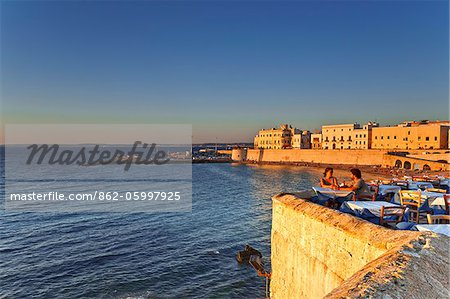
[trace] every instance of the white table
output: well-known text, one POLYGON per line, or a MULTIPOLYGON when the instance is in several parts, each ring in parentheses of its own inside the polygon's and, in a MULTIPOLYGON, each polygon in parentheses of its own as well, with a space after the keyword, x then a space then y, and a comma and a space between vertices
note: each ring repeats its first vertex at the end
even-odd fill
POLYGON ((445 206, 444 195, 443 193, 435 192, 423 191, 421 194, 422 198, 424 199, 428 199, 429 205, 432 206, 438 205, 441 206, 445 206))
POLYGON ((408 181, 408 189, 411 190, 423 189, 430 188, 434 188, 433 184, 429 182, 412 181, 408 181))
POLYGON ((445 179, 440 181, 440 185, 445 185, 450 187, 450 179, 445 179))
POLYGON ((400 186, 392 185, 387 185, 381 184, 383 185, 379 185, 379 194, 383 195, 383 196, 389 193, 394 193, 396 194, 400 192, 401 191, 401 187, 400 186))
POLYGON ((381 201, 354 201, 350 202, 351 201, 347 202, 348 207, 349 207, 354 210, 362 210, 366 209, 376 216, 380 216, 381 212, 381 207, 400 207, 400 205, 392 203, 381 201))
POLYGON ((437 233, 443 234, 447 236, 450 236, 450 224, 419 224, 421 225, 416 225, 415 228, 419 231, 431 231, 437 233))
POLYGON ((354 191, 342 190, 334 190, 330 188, 314 187, 311 188, 317 193, 330 197, 330 198, 345 197, 349 196, 354 191))

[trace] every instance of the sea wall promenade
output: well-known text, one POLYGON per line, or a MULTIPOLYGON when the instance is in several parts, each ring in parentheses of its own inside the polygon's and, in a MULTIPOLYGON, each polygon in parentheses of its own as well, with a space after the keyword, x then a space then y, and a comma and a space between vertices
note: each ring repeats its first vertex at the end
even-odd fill
MULTIPOLYGON (((450 170, 450 164, 427 159, 423 154, 418 157, 393 155, 391 151, 385 150, 332 150, 310 149, 254 149, 238 148, 232 150, 232 160, 236 162, 265 163, 310 163, 331 165, 334 164, 360 165, 365 165, 386 167, 390 168, 396 166, 400 168, 425 170, 424 169, 447 171, 450 170)), ((442 151, 441 151, 440 157, 450 156, 442 151)), ((407 151, 411 154, 416 154, 420 151, 407 151)))
POLYGON ((272 272, 270 292, 273 299, 283 298, 447 298, 449 293, 448 274, 450 270, 448 260, 449 237, 432 233, 391 230, 310 202, 306 199, 311 197, 310 191, 295 194, 281 194, 273 197, 273 211, 271 241, 271 256, 272 272))

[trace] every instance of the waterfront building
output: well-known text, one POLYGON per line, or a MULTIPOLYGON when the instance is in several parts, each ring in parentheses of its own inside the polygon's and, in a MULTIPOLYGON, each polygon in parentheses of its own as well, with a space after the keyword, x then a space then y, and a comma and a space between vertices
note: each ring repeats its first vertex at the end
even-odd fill
POLYGON ((295 135, 301 135, 301 131, 287 124, 282 124, 279 128, 263 129, 259 131, 257 136, 255 136, 254 141, 254 147, 264 149, 279 149, 292 148, 292 140, 295 135))
POLYGON ((314 149, 322 149, 322 134, 320 133, 313 133, 315 134, 311 134, 311 148, 314 149))
POLYGON ((326 125, 322 126, 322 149, 371 149, 371 144, 372 128, 378 127, 378 123, 372 122, 368 122, 367 124, 362 126, 357 123, 350 124, 346 124, 326 125))
POLYGON ((291 144, 292 146, 292 148, 301 148, 302 138, 302 137, 301 133, 297 133, 299 134, 294 134, 292 138, 291 144))
POLYGON ((353 131, 360 128, 360 125, 356 123, 352 124, 346 124, 326 125, 322 126, 322 149, 351 149, 353 145, 353 138, 354 134, 353 131))
POLYGON ((292 148, 303 149, 310 149, 311 147, 311 133, 308 131, 300 131, 293 135, 292 142, 292 148))
POLYGON ((410 121, 399 124, 397 126, 373 128, 372 133, 372 149, 399 149, 403 150, 414 149, 444 149, 449 148, 449 131, 450 123, 447 121, 436 121, 432 122, 428 121, 424 121, 418 122, 410 121))
POLYGON ((302 131, 302 149, 310 149, 311 147, 311 132, 306 130, 307 131, 302 131))
POLYGON ((372 149, 395 150, 446 149, 450 149, 450 121, 408 121, 394 126, 380 127, 378 123, 374 122, 369 122, 362 126, 359 123, 347 124, 323 125, 321 133, 312 134, 308 131, 303 131, 286 124, 282 125, 278 128, 265 129, 260 130, 254 141, 255 148, 270 149, 286 149, 290 148, 303 149, 372 149))
POLYGON ((450 149, 450 125, 449 128, 447 135, 448 142, 447 149, 450 149))
POLYGON ((369 122, 361 128, 353 130, 353 144, 351 148, 354 149, 371 149, 372 137, 372 129, 379 126, 379 124, 375 122, 369 122))

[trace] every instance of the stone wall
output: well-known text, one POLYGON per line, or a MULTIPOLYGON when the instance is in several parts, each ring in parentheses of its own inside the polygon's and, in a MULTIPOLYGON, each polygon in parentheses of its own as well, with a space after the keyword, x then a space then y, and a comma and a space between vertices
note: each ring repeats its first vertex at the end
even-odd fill
POLYGON ((328 150, 306 149, 287 149, 283 150, 271 149, 248 149, 247 154, 247 161, 264 162, 301 162, 312 163, 335 164, 364 165, 383 165, 383 158, 387 151, 383 150, 328 150))
POLYGON ((450 170, 450 164, 431 161, 407 157, 401 157, 390 155, 387 150, 328 150, 306 149, 248 149, 246 155, 246 161, 255 162, 269 162, 294 163, 298 162, 305 163, 317 163, 329 165, 337 164, 352 165, 364 165, 390 167, 394 167, 397 160, 402 161, 402 166, 404 161, 408 161, 412 164, 416 163, 418 167, 421 171, 426 163, 433 171, 446 170, 450 170))
POLYGON ((270 292, 272 298, 324 298, 328 293, 328 298, 343 298, 347 296, 353 298, 371 296, 375 298, 441 298, 441 295, 449 292, 448 237, 438 237, 433 233, 426 234, 409 231, 395 231, 378 226, 349 215, 311 203, 299 198, 308 198, 312 195, 308 193, 301 193, 294 195, 285 194, 273 197, 272 244, 271 256, 272 272, 270 292), (423 288, 417 287, 429 280, 438 287, 433 291, 429 284, 423 288), (429 244, 434 244, 436 248, 431 248, 429 244), (410 272, 403 272, 407 267, 410 272), (415 290, 415 294, 407 293, 415 290), (416 286, 414 290, 414 279, 416 286), (387 295, 392 297, 382 297, 387 295))
POLYGON ((414 158, 427 160, 434 161, 443 160, 449 162, 450 160, 450 154, 446 153, 442 153, 438 154, 411 154, 406 156, 414 158))

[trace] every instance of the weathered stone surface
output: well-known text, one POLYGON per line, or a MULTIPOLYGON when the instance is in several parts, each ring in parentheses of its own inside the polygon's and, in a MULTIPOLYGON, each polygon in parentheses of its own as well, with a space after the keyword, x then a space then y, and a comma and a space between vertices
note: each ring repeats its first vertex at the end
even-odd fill
POLYGON ((438 298, 449 291, 448 242, 449 238, 430 233, 426 234, 408 231, 396 231, 381 227, 349 215, 317 205, 301 199, 310 197, 310 193, 301 193, 295 195, 285 194, 273 197, 272 244, 272 258, 271 298, 321 298, 326 296, 330 298, 390 298, 403 298, 407 297, 418 298, 438 298))
MULTIPOLYGON (((351 165, 376 165, 386 167, 395 167, 397 159, 403 163, 408 160, 412 165, 418 164, 422 170, 425 163, 433 170, 450 170, 450 164, 424 160, 411 157, 401 157, 388 154, 388 150, 378 150, 374 149, 368 150, 331 150, 309 149, 249 149, 245 152, 245 158, 239 160, 238 157, 244 157, 243 153, 240 153, 241 149, 235 151, 235 157, 234 161, 273 162, 287 163, 291 162, 318 163, 328 165, 332 164, 351 165)), ((412 153, 416 151, 409 150, 412 153)))
POLYGON ((450 298, 449 283, 449 244, 449 238, 444 237, 431 233, 426 233, 417 240, 405 245, 400 249, 391 250, 379 258, 370 263, 347 280, 340 286, 327 295, 325 298, 390 298, 394 299, 409 298, 421 298, 425 299, 436 298, 450 298))

